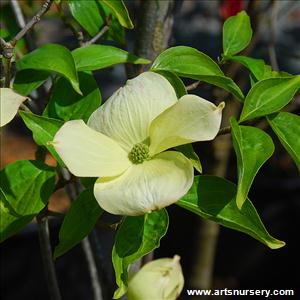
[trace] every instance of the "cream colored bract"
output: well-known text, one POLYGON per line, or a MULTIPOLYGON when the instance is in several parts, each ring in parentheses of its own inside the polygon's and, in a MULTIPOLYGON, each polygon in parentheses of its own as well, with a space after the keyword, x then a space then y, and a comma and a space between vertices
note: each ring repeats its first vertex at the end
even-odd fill
POLYGON ((161 75, 151 72, 146 72, 133 79, 127 81, 126 85, 117 91, 99 108, 91 116, 87 125, 81 120, 70 121, 64 124, 55 136, 53 143, 56 150, 72 173, 80 177, 99 177, 94 186, 94 194, 100 206, 105 210, 111 213, 121 215, 141 215, 167 206, 174 203, 187 193, 193 182, 193 167, 189 159, 179 152, 166 150, 183 144, 214 139, 219 129, 221 120, 221 114, 224 104, 217 106, 206 100, 194 95, 186 95, 178 100, 171 84, 161 75))
POLYGON ((173 300, 177 299, 181 292, 183 288, 184 284, 184 279, 181 267, 179 262, 180 258, 177 254, 172 258, 163 258, 152 261, 146 264, 129 280, 128 289, 126 295, 128 300, 173 300))
POLYGON ((1 88, 0 91, 0 125, 1 127, 5 125, 11 121, 17 113, 18 110, 20 106, 27 98, 28 97, 24 96, 18 94, 11 89, 9 88, 1 88))

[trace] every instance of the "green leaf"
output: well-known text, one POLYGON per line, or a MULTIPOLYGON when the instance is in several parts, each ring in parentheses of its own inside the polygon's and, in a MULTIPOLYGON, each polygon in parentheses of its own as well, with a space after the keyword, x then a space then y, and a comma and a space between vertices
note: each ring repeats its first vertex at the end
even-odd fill
POLYGON ((78 48, 73 51, 72 54, 74 58, 77 70, 80 71, 91 71, 105 68, 117 64, 125 63, 142 64, 147 64, 151 62, 146 59, 140 58, 125 51, 121 49, 112 46, 102 45, 89 45, 89 46, 78 48))
POLYGON ((273 115, 268 116, 267 119, 274 132, 275 132, 285 149, 290 154, 297 166, 300 172, 300 116, 291 113, 285 112, 280 112, 273 115))
POLYGON ((126 293, 128 281, 128 268, 130 264, 159 247, 160 240, 166 233, 168 226, 168 215, 166 210, 162 209, 142 216, 132 217, 126 217, 120 227, 117 233, 112 253, 113 264, 116 276, 116 281, 119 288, 114 292, 114 299, 119 298, 126 293))
POLYGON ((20 231, 24 226, 32 220, 34 216, 40 212, 45 206, 54 188, 55 182, 55 174, 54 169, 46 165, 39 161, 33 161, 21 160, 6 166, 0 173, 1 190, 0 209, 1 216, 0 227, 0 240, 1 242, 20 231))
POLYGON ((229 56, 224 59, 229 60, 236 61, 240 63, 248 69, 255 78, 257 80, 261 80, 264 76, 265 69, 265 65, 264 60, 260 59, 257 59, 249 57, 243 56, 229 56))
POLYGON ((198 156, 195 152, 193 148, 192 144, 185 144, 187 145, 183 145, 175 147, 175 149, 183 154, 190 160, 193 165, 194 168, 200 173, 202 173, 202 166, 200 160, 198 156))
POLYGON ((103 39, 108 40, 112 40, 117 42, 121 44, 125 44, 125 32, 124 28, 119 22, 117 18, 113 15, 112 10, 101 1, 100 2, 98 1, 100 13, 102 17, 102 21, 103 23, 101 27, 105 26, 106 22, 107 19, 108 21, 108 18, 111 18, 109 29, 107 31, 102 37, 103 39))
POLYGON ((68 0, 69 5, 71 12, 73 16, 78 22, 91 36, 95 36, 99 31, 100 30, 102 25, 103 25, 103 21, 99 11, 98 5, 96 1, 94 0, 88 0, 90 1, 82 0, 68 0))
POLYGON ((291 78, 287 77, 277 78, 271 78, 260 81, 255 84, 251 89, 246 97, 242 112, 240 118, 240 122, 264 116, 278 111, 288 104, 292 99, 300 86, 300 75, 291 78))
POLYGON ((13 84, 13 89, 19 93, 20 94, 25 96, 29 95, 32 91, 36 89, 44 83, 50 75, 50 73, 46 71, 35 70, 29 69, 25 69, 27 70, 22 70, 17 72, 13 84))
POLYGON ((245 11, 241 11, 235 16, 228 18, 225 22, 223 26, 223 51, 225 56, 229 55, 233 55, 241 51, 248 46, 251 40, 252 36, 252 31, 249 17, 245 11))
POLYGON ((130 29, 134 28, 134 26, 131 20, 127 9, 123 1, 124 0, 98 0, 109 7, 118 20, 121 25, 126 28, 130 29))
POLYGON ((55 248, 54 255, 54 259, 62 255, 68 251, 76 245, 91 232, 97 221, 103 212, 95 198, 93 192, 93 188, 82 191, 72 204, 71 208, 70 208, 65 217, 59 233, 59 244, 55 248))
POLYGON ((162 70, 158 71, 154 71, 157 73, 165 77, 170 83, 173 87, 176 93, 178 99, 187 94, 187 91, 185 86, 181 79, 175 74, 171 72, 162 70))
POLYGON ((195 177, 193 185, 188 193, 179 201, 176 204, 183 208, 188 210, 206 219, 208 219, 226 227, 245 233, 251 236, 266 245, 272 249, 276 249, 284 246, 285 243, 274 238, 268 233, 261 220, 255 208, 249 199, 246 200, 241 210, 237 208, 235 199, 237 190, 235 185, 231 182, 221 177, 201 175, 195 177))
POLYGON ((81 184, 86 188, 91 188, 93 187, 95 183, 98 178, 96 177, 81 177, 80 180, 81 184))
POLYGON ((169 71, 174 73, 179 76, 191 78, 196 80, 200 80, 217 86, 226 90, 234 95, 238 99, 242 101, 244 97, 240 89, 231 78, 226 77, 219 67, 210 57, 199 51, 193 48, 185 46, 178 46, 167 49, 157 57, 152 66, 152 71, 169 71))
POLYGON ((261 167, 272 155, 274 151, 274 145, 270 136, 260 129, 249 126, 240 126, 234 118, 231 118, 230 123, 231 123, 233 144, 237 159, 238 181, 238 187, 236 199, 238 208, 242 207, 246 199, 252 183, 258 171, 261 167))
POLYGON ((55 135, 59 128, 63 125, 62 121, 41 116, 33 114, 29 112, 20 112, 20 116, 21 116, 26 126, 31 130, 33 134, 33 138, 36 143, 41 146, 45 146, 48 150, 58 162, 62 167, 64 164, 55 150, 53 146, 50 142, 52 141, 55 135))
POLYGON ((79 72, 78 74, 80 86, 82 91, 82 95, 77 94, 71 87, 70 83, 64 78, 60 78, 54 83, 52 95, 48 104, 43 114, 44 116, 63 120, 65 121, 78 119, 82 119, 86 122, 93 111, 94 111, 100 106, 101 102, 101 95, 97 83, 94 78, 92 74, 87 73, 83 72, 79 72))
POLYGON ((183 76, 186 75, 209 75, 213 76, 216 75, 221 76, 225 76, 219 67, 210 57, 194 48, 186 46, 175 46, 177 47, 172 47, 166 50, 159 55, 153 63, 152 69, 157 70, 166 70, 183 76))
POLYGON ((79 86, 78 78, 73 58, 70 51, 62 45, 54 44, 46 44, 39 48, 22 57, 21 59, 17 61, 16 66, 18 71, 23 70, 31 69, 36 70, 42 70, 57 73, 62 76, 69 80, 76 92, 81 93, 79 86))

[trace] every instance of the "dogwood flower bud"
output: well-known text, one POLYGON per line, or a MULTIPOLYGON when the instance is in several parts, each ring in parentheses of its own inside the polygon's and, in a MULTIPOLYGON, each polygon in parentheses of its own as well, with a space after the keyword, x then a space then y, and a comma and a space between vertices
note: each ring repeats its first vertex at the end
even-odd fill
POLYGON ((128 300, 173 300, 177 299, 183 288, 184 284, 184 279, 181 267, 179 262, 180 258, 177 254, 172 258, 164 258, 155 260, 148 263, 139 270, 129 281, 127 296, 128 300))

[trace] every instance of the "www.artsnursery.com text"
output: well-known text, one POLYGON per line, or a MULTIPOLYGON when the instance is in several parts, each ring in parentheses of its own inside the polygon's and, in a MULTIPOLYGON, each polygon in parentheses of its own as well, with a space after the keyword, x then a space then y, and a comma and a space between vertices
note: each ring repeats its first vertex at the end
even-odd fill
POLYGON ((187 289, 186 292, 188 296, 262 296, 266 298, 270 296, 293 296, 295 295, 294 290, 290 289, 281 290, 273 289, 275 290, 263 289, 230 289, 224 288, 226 289, 215 289, 211 290, 199 289, 187 289))

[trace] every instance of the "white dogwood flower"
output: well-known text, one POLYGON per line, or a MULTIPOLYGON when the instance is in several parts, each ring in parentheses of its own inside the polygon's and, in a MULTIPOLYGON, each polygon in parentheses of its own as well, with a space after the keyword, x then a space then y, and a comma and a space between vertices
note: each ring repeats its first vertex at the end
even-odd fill
POLYGON ((167 206, 174 203, 187 193, 193 182, 193 165, 182 153, 165 150, 187 143, 210 140, 216 136, 220 126, 223 103, 217 106, 206 100, 194 95, 185 95, 178 100, 171 84, 162 76, 153 72, 145 72, 133 79, 127 81, 126 85, 118 90, 101 106, 90 117, 87 125, 81 120, 67 121, 56 134, 53 143, 56 150, 71 172, 75 175, 81 177, 99 177, 94 186, 94 194, 101 207, 112 214, 127 215, 141 215, 167 206))
POLYGON ((20 95, 13 91, 12 89, 8 88, 1 88, 0 91, 0 125, 1 127, 5 125, 11 121, 17 113, 18 110, 20 106, 28 97, 20 95))
POLYGON ((148 300, 173 300, 177 299, 181 292, 183 288, 184 284, 184 279, 181 267, 179 262, 180 258, 177 254, 172 258, 163 258, 152 261, 146 264, 129 280, 128 289, 126 295, 129 300, 141 300, 139 299, 148 300))

